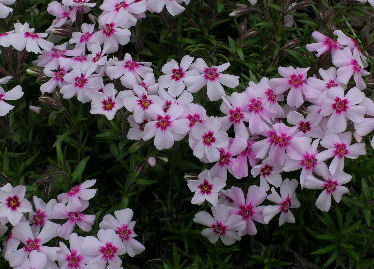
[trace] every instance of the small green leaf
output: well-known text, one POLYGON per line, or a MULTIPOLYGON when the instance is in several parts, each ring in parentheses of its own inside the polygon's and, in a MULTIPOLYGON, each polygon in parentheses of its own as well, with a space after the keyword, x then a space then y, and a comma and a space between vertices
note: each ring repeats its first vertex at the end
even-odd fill
POLYGON ((316 255, 320 255, 325 254, 331 252, 335 249, 336 249, 336 245, 332 244, 326 247, 322 248, 321 248, 311 253, 311 254, 316 255))
POLYGON ((158 182, 157 180, 141 179, 137 179, 136 182, 137 184, 142 185, 150 185, 154 184, 158 182))
POLYGON ((73 172, 72 175, 72 181, 75 182, 79 181, 81 178, 86 165, 90 157, 88 155, 87 157, 80 161, 80 162, 73 172))

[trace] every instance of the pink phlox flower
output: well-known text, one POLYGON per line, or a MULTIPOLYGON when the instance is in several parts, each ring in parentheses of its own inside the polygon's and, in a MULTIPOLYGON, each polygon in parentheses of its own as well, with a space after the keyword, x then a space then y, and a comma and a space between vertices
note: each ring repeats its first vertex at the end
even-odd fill
POLYGON ((191 103, 184 107, 186 108, 183 115, 183 118, 185 118, 189 120, 189 126, 191 129, 198 123, 204 123, 208 117, 206 113, 206 111, 204 107, 198 104, 192 103, 191 103))
POLYGON ((22 86, 18 85, 12 89, 6 92, 1 85, 5 84, 13 77, 9 76, 5 76, 7 77, 0 78, 0 116, 4 116, 9 113, 9 111, 13 109, 15 107, 13 106, 4 101, 11 101, 20 99, 23 95, 22 86))
POLYGON ((149 122, 147 121, 149 120, 145 119, 140 123, 137 123, 135 120, 133 115, 129 115, 128 119, 130 126, 129 130, 127 134, 127 138, 131 140, 143 140, 144 134, 145 125, 149 122))
POLYGON ((193 153, 196 157, 205 162, 215 162, 219 160, 220 156, 219 149, 227 146, 229 142, 228 135, 221 127, 221 123, 219 118, 210 117, 203 123, 196 123, 190 132, 189 140, 189 144, 192 150, 193 148, 193 153))
POLYGON ((259 164, 255 166, 251 169, 251 173, 253 177, 261 176, 260 177, 260 187, 266 191, 270 190, 270 185, 277 187, 281 187, 280 186, 282 182, 282 176, 281 178, 282 169, 279 165, 275 164, 271 159, 267 158, 264 160, 259 164))
POLYGON ((331 204, 331 195, 338 204, 344 194, 349 192, 348 188, 341 185, 348 183, 352 177, 341 170, 337 171, 334 175, 331 174, 326 164, 322 163, 316 170, 317 174, 323 178, 323 180, 318 179, 312 175, 309 175, 305 181, 305 187, 309 189, 321 189, 323 190, 318 197, 315 204, 320 210, 325 211, 329 211, 331 204))
POLYGON ((295 218, 293 214, 290 209, 293 208, 299 208, 300 204, 296 196, 295 190, 296 190, 298 184, 297 180, 293 179, 285 179, 282 183, 280 187, 280 196, 274 188, 271 189, 271 194, 268 195, 267 199, 278 205, 273 205, 265 206, 264 211, 263 209, 264 221, 266 224, 276 215, 280 212, 279 227, 285 223, 295 223, 295 218))
POLYGON ((51 78, 47 81, 48 82, 43 83, 40 88, 42 94, 48 93, 52 93, 54 89, 58 88, 56 87, 62 88, 65 84, 65 79, 66 71, 64 68, 60 68, 54 70, 44 69, 44 75, 51 78))
POLYGON ((365 112, 365 108, 359 104, 364 100, 365 96, 358 88, 353 88, 349 90, 345 95, 344 93, 344 89, 340 87, 336 87, 331 89, 327 93, 324 99, 321 104, 321 116, 329 116, 327 127, 330 132, 343 132, 347 129, 347 124, 346 117, 355 123, 363 120, 365 112))
POLYGON ((232 159, 232 174, 237 178, 244 178, 248 176, 248 169, 249 171, 248 163, 248 161, 252 168, 253 167, 257 164, 259 160, 256 156, 252 149, 252 145, 256 142, 254 140, 248 139, 247 144, 244 150, 239 153, 236 157, 232 159))
POLYGON ((121 239, 124 245, 124 252, 129 254, 130 257, 134 257, 134 256, 139 254, 145 250, 145 247, 138 241, 133 238, 137 236, 134 230, 135 225, 137 221, 132 221, 133 215, 133 210, 128 208, 116 211, 115 211, 113 216, 109 214, 104 216, 102 222, 98 225, 102 229, 111 229, 115 231, 121 239))
POLYGON ((57 203, 56 199, 52 199, 46 203, 41 199, 36 196, 33 196, 33 201, 35 209, 35 211, 30 212, 29 215, 29 221, 34 234, 38 232, 40 232, 41 228, 45 226, 47 222, 48 222, 54 219, 54 208, 57 203))
POLYGON ((112 83, 105 85, 101 92, 94 94, 90 97, 92 101, 91 104, 91 108, 90 113, 93 114, 101 114, 106 116, 108 120, 113 120, 114 117, 116 113, 119 109, 123 107, 123 99, 120 97, 116 96, 117 92, 115 88, 113 83, 112 83))
POLYGON ((322 117, 314 117, 316 116, 312 114, 314 113, 308 113, 305 118, 303 115, 296 111, 292 111, 288 113, 287 118, 287 122, 292 125, 296 127, 299 132, 303 135, 308 136, 314 138, 322 138, 323 134, 323 131, 320 125, 320 123, 322 119, 322 117))
POLYGON ((207 201, 214 206, 216 206, 218 202, 218 194, 226 185, 226 181, 227 175, 208 170, 203 170, 199 175, 197 180, 188 180, 187 184, 192 193, 194 191, 194 195, 190 203, 200 205, 205 201, 207 201))
POLYGON ((93 180, 87 180, 82 183, 82 184, 74 186, 71 190, 66 193, 59 194, 56 199, 61 203, 67 203, 68 208, 75 206, 80 206, 88 201, 94 197, 97 191, 97 189, 89 189, 96 183, 96 179, 91 179, 93 180))
POLYGON ((55 1, 53 1, 49 3, 47 8, 47 12, 56 17, 53 21, 51 25, 45 32, 49 32, 55 28, 57 28, 61 27, 66 24, 70 23, 74 23, 76 19, 77 9, 77 7, 71 7, 63 5, 59 2, 55 1))
POLYGON ((237 241, 241 239, 239 233, 244 230, 246 226, 246 222, 242 220, 242 217, 238 215, 230 214, 230 208, 222 204, 218 204, 217 206, 211 208, 213 216, 206 211, 202 211, 197 213, 194 218, 194 222, 207 226, 209 226, 202 231, 202 235, 206 237, 212 243, 216 243, 220 238, 225 245, 232 245, 237 241))
POLYGON ((317 42, 315 43, 307 44, 306 47, 309 52, 316 52, 316 56, 319 57, 326 52, 331 52, 333 58, 336 53, 342 46, 339 42, 326 36, 321 33, 317 31, 312 32, 312 36, 317 42))
POLYGON ((57 261, 61 268, 72 269, 79 269, 88 268, 87 266, 91 259, 90 258, 83 248, 84 237, 79 236, 75 233, 72 233, 69 237, 69 248, 62 242, 59 243, 60 249, 58 252, 57 261))
POLYGON ((231 88, 236 88, 239 84, 239 78, 240 77, 222 73, 230 66, 230 63, 226 63, 218 66, 209 67, 203 59, 197 58, 190 68, 192 70, 196 70, 199 74, 189 76, 185 78, 185 83, 189 92, 195 93, 202 89, 205 86, 207 86, 207 94, 210 101, 216 101, 227 95, 222 85, 231 88))
POLYGON ((160 88, 158 92, 158 94, 160 98, 162 108, 164 112, 168 111, 171 105, 179 105, 185 107, 192 103, 193 99, 192 93, 185 91, 178 97, 177 98, 172 96, 162 88, 160 88))
POLYGON ((67 43, 64 43, 60 45, 56 45, 50 50, 43 50, 41 56, 40 54, 35 62, 37 66, 44 68, 44 70, 51 70, 58 69, 60 64, 60 59, 65 57, 70 54, 69 53, 66 48, 67 43))
MULTIPOLYGON (((351 38, 346 35, 340 30, 335 30, 334 33, 338 38, 337 39, 339 43, 351 49, 355 58, 359 58, 362 62, 364 67, 367 67, 368 65, 366 60, 366 56, 364 56, 359 47, 357 41, 352 38, 351 38)), ((369 2, 371 1, 373 0, 369 0, 369 2)))
POLYGON ((81 32, 74 32, 72 33, 72 37, 69 41, 69 44, 75 44, 77 49, 83 53, 84 55, 86 47, 87 45, 88 49, 93 44, 92 38, 94 34, 95 26, 95 24, 91 24, 83 23, 81 27, 81 32))
POLYGON ((101 67, 102 65, 104 68, 105 64, 106 66, 107 60, 106 50, 102 48, 99 44, 95 43, 91 44, 89 49, 91 53, 87 55, 88 61, 91 62, 91 63, 101 67))
POLYGON ((344 166, 344 158, 357 159, 361 155, 366 155, 365 143, 359 143, 351 144, 352 138, 352 133, 348 131, 348 132, 338 134, 334 133, 327 133, 321 142, 321 145, 327 149, 317 154, 317 159, 322 162, 328 159, 333 158, 330 164, 329 168, 330 172, 334 175, 338 171, 343 170, 344 166))

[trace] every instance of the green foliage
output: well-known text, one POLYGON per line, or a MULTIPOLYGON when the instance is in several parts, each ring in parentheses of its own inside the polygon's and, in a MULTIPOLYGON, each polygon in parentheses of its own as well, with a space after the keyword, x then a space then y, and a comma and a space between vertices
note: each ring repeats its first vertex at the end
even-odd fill
MULTIPOLYGON (((125 139, 128 127, 125 111, 118 113, 112 122, 103 117, 90 115, 88 105, 83 105, 75 100, 63 100, 62 104, 55 104, 39 99, 41 82, 35 76, 24 73, 20 76, 25 95, 8 117, 0 118, 0 173, 2 183, 27 184, 29 198, 36 194, 45 200, 53 198, 60 192, 65 192, 73 185, 87 179, 96 178, 99 191, 92 203, 91 211, 97 213, 97 220, 101 219, 103 215, 125 207, 133 208, 137 222, 136 230, 139 235, 138 239, 146 246, 146 252, 134 258, 125 257, 124 268, 215 268, 373 268, 373 244, 374 164, 373 151, 368 148, 368 155, 346 163, 347 171, 353 175, 350 191, 339 206, 333 205, 329 213, 321 213, 314 205, 319 191, 300 190, 297 195, 303 206, 295 211, 296 224, 279 227, 276 220, 267 225, 257 225, 258 233, 255 237, 243 237, 242 241, 228 248, 221 243, 213 245, 200 235, 202 227, 192 222, 193 216, 200 209, 190 204, 191 195, 183 178, 186 173, 199 173, 203 166, 192 154, 186 141, 179 142, 170 150, 158 153, 151 142, 136 142, 125 139), (151 156, 157 156, 157 167, 150 168, 146 159, 151 156), (37 105, 42 107, 40 115, 28 110, 28 105, 37 105)), ((315 29, 330 35, 334 29, 338 28, 359 40, 362 50, 367 53, 374 39, 373 9, 347 1, 300 1, 292 11, 287 12, 287 1, 265 0, 252 7, 247 1, 201 0, 192 0, 184 13, 174 18, 164 12, 159 15, 149 13, 146 19, 140 21, 134 30, 136 36, 124 49, 139 59, 152 62, 157 76, 163 64, 170 58, 179 59, 186 54, 196 57, 202 57, 212 64, 231 62, 230 73, 240 75, 242 83, 238 90, 244 89, 249 80, 257 81, 264 76, 276 76, 278 66, 311 66, 311 72, 329 66, 329 60, 318 59, 306 51, 305 45, 312 42, 311 34, 315 29), (284 15, 294 14, 295 23, 291 28, 284 27, 284 15)), ((31 26, 41 31, 46 29, 52 17, 46 13, 47 0, 25 1, 16 19, 30 22, 31 26)), ((207 106, 210 114, 215 114, 219 105, 208 103, 203 92, 196 95, 198 101, 207 106)), ((230 178, 228 182, 246 188, 254 182, 253 178, 238 180, 230 178)), ((369 57, 372 72, 374 71, 373 58, 369 57)), ((31 60, 36 59, 30 56, 27 67, 31 67, 31 60)))

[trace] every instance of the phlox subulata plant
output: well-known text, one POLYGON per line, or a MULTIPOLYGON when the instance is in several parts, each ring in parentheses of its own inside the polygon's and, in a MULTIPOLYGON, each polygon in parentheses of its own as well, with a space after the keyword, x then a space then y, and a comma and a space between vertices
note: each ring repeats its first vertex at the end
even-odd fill
MULTIPOLYGON (((178 141, 185 140, 194 156, 206 167, 198 176, 187 181, 186 187, 191 191, 191 203, 197 206, 209 204, 212 213, 201 211, 195 215, 194 221, 207 227, 201 232, 212 244, 220 240, 226 245, 231 245, 246 235, 255 235, 259 226, 268 224, 277 215, 279 226, 298 221, 292 213, 302 206, 297 197, 299 188, 322 190, 314 204, 320 211, 329 211, 333 199, 337 204, 348 191, 347 187, 352 177, 344 171, 344 159, 355 159, 366 154, 366 145, 362 142, 364 137, 374 130, 374 102, 365 95, 368 62, 357 42, 339 29, 331 35, 314 31, 311 37, 314 41, 305 48, 316 57, 331 57, 330 66, 313 74, 309 66, 278 66, 278 77, 262 77, 259 82, 246 81, 246 90, 240 90, 240 77, 230 73, 230 62, 211 64, 203 59, 186 55, 180 59, 165 60, 160 76, 156 76, 152 62, 140 61, 123 49, 132 37, 132 28, 149 13, 159 13, 164 9, 173 16, 182 13, 189 1, 179 0, 104 0, 99 3, 87 0, 51 1, 47 10, 55 18, 45 33, 39 33, 27 23, 15 23, 13 28, 0 33, 0 44, 3 48, 7 67, 0 65, 0 72, 5 75, 0 84, 4 84, 12 78, 19 84, 20 69, 28 52, 38 56, 33 63, 43 83, 40 88, 42 97, 51 100, 75 99, 78 104, 91 107, 90 114, 100 114, 112 121, 118 113, 128 124, 127 139, 152 141, 157 150, 171 149, 178 141), (244 179, 250 176, 260 178, 260 186, 252 185, 246 190, 228 184, 228 178, 244 179), (210 102, 218 104, 220 109, 213 114, 194 98, 199 91, 210 102), (17 70, 9 56, 9 51, 18 51, 17 70), (295 179, 284 176, 287 172, 294 172, 295 179)), ((13 268, 121 268, 121 255, 135 256, 144 250, 144 246, 135 239, 133 211, 127 208, 104 216, 96 236, 79 234, 91 232, 96 216, 88 212, 89 202, 97 192, 92 187, 96 180, 89 180, 46 203, 37 197, 33 197, 34 207, 25 197, 25 187, 6 185, 0 190, 2 230, 5 234, 9 226, 13 226, 4 245, 4 256, 13 268), (60 237, 59 245, 49 246, 50 239, 60 237)), ((0 89, 0 116, 5 116, 14 107, 7 102, 21 98, 23 94, 19 85, 9 90, 0 89)), ((9 3, 0 3, 6 8, 0 14, 5 18, 12 12, 9 3)), ((151 166, 157 165, 153 157, 147 160, 151 166)))

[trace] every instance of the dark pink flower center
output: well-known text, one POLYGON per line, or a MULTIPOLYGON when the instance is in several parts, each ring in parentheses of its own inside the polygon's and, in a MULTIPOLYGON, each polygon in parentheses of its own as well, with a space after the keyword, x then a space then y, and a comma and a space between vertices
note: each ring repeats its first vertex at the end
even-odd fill
POLYGON ((204 69, 204 75, 205 79, 210 81, 214 81, 220 77, 220 73, 218 72, 217 68, 208 68, 208 67, 204 69))
POLYGON ((247 204, 249 205, 241 205, 240 208, 240 212, 239 210, 238 215, 242 216, 243 219, 246 220, 250 219, 254 214, 254 212, 252 204, 247 204))
POLYGON ((251 156, 251 155, 255 156, 255 155, 252 149, 252 145, 255 143, 251 141, 248 141, 247 144, 247 146, 245 150, 240 153, 240 155, 245 156, 251 156))
POLYGON ((136 69, 140 67, 139 63, 135 61, 127 61, 124 66, 125 68, 126 69, 127 69, 133 72, 136 69))
POLYGON ((264 109, 264 108, 262 104, 261 100, 254 98, 252 98, 249 103, 248 105, 248 109, 249 111, 254 113, 257 114, 263 111, 264 109))
POLYGON ((336 97, 335 99, 335 103, 332 104, 332 108, 336 111, 337 114, 341 114, 343 112, 348 111, 346 110, 350 107, 348 106, 349 102, 348 99, 341 99, 340 97, 336 97))
POLYGON ((92 59, 92 61, 96 63, 97 62, 101 59, 102 55, 101 51, 100 53, 99 51, 92 59))
POLYGON ((148 122, 148 120, 144 120, 142 123, 138 124, 139 126, 140 131, 144 131, 145 126, 148 122))
POLYGON ((244 116, 245 115, 241 112, 241 108, 239 107, 234 108, 236 109, 230 109, 229 112, 230 116, 229 117, 230 121, 235 123, 238 124, 243 120, 244 116))
POLYGON ((333 87, 337 87, 338 85, 334 80, 330 80, 327 84, 326 82, 326 88, 329 89, 333 87))
POLYGON ((286 199, 283 200, 280 205, 280 211, 282 211, 284 213, 288 213, 288 211, 291 206, 291 200, 289 196, 289 194, 286 198, 286 199))
POLYGON ((275 131, 269 131, 268 134, 268 138, 269 136, 268 140, 271 145, 277 145, 279 141, 279 138, 275 131))
POLYGON ((166 99, 165 104, 163 107, 163 111, 166 113, 169 109, 172 104, 172 101, 168 100, 167 101, 166 99))
POLYGON ((30 238, 26 241, 26 243, 24 247, 24 251, 29 253, 35 250, 38 251, 40 251, 40 240, 41 239, 37 238, 34 240, 30 238))
POLYGON ((354 71, 354 72, 359 74, 360 73, 362 69, 361 65, 356 61, 358 60, 352 59, 351 62, 352 67, 354 71))
POLYGON ((126 224, 122 225, 123 226, 117 228, 116 232, 117 232, 121 239, 126 241, 130 239, 131 238, 132 230, 127 226, 129 225, 126 224))
POLYGON ((99 251, 102 253, 102 258, 107 261, 110 260, 112 260, 115 256, 118 250, 118 247, 117 247, 112 244, 108 242, 104 245, 106 246, 101 246, 99 251))
POLYGON ((79 62, 86 62, 87 61, 87 57, 85 56, 76 56, 72 58, 74 61, 79 62))
POLYGON ((65 258, 68 263, 68 268, 73 268, 77 269, 81 268, 81 263, 83 259, 83 256, 78 254, 76 250, 72 249, 70 255, 66 255, 66 257, 65 258))
POLYGON ((60 71, 56 71, 54 75, 54 79, 57 81, 58 81, 62 83, 64 82, 64 77, 66 73, 65 70, 61 69, 60 71))
POLYGON ((52 49, 51 56, 53 58, 64 58, 66 57, 65 53, 66 55, 66 50, 62 50, 52 49))
POLYGON ((273 167, 267 164, 261 168, 260 172, 262 177, 266 178, 266 177, 270 176, 273 170, 273 167))
POLYGON ((28 32, 24 33, 25 38, 38 39, 40 38, 38 34, 36 33, 31 32, 28 32))
POLYGON ((338 186, 338 182, 336 180, 332 180, 330 177, 329 179, 325 181, 325 183, 323 187, 326 191, 328 194, 332 193, 336 191, 336 187, 338 186))
POLYGON ((337 143, 333 146, 335 147, 334 154, 340 158, 341 159, 346 155, 350 152, 349 151, 347 148, 347 145, 343 143, 337 143))
POLYGON ((0 33, 0 38, 3 37, 7 36, 10 34, 7 32, 3 33, 0 33))
POLYGON ((15 196, 10 196, 6 199, 6 203, 7 207, 11 209, 11 211, 15 211, 20 207, 21 203, 19 198, 18 195, 13 195, 15 196))
POLYGON ((326 38, 323 42, 327 47, 328 45, 329 50, 333 49, 337 50, 335 49, 339 49, 339 43, 336 41, 328 37, 326 37, 326 38))
POLYGON ((160 115, 157 115, 156 129, 157 128, 158 128, 162 130, 163 131, 167 130, 170 126, 171 126, 172 122, 170 119, 170 115, 167 115, 164 117, 160 115))
POLYGON ((271 103, 275 103, 276 101, 277 96, 275 92, 270 88, 266 90, 265 95, 267 96, 267 100, 271 103))
POLYGON ((114 29, 115 27, 114 28, 115 24, 113 23, 109 23, 111 24, 106 24, 106 26, 102 29, 104 36, 105 34, 108 38, 109 37, 115 33, 116 31, 116 29, 114 29))
POLYGON ((43 226, 45 224, 45 220, 47 216, 45 212, 40 210, 41 209, 37 209, 35 214, 33 216, 33 224, 36 226, 43 226))
POLYGON ((304 156, 304 157, 301 162, 301 165, 307 169, 308 170, 315 168, 317 164, 317 160, 315 156, 315 154, 311 154, 307 153, 304 156))
POLYGON ((67 195, 71 197, 76 195, 80 192, 81 188, 81 186, 79 185, 75 186, 71 189, 71 190, 67 192, 67 195))
POLYGON ((138 99, 137 101, 141 108, 144 110, 148 109, 149 107, 153 102, 153 101, 147 98, 147 95, 143 94, 141 99, 138 99))
POLYGON ((117 3, 115 5, 115 11, 118 12, 122 9, 126 9, 129 5, 129 4, 125 2, 127 1, 121 1, 123 2, 117 3))
POLYGON ((220 222, 217 221, 216 223, 211 226, 214 230, 215 234, 220 235, 222 236, 226 234, 226 231, 228 227, 224 225, 220 222))
POLYGON ((311 129, 311 125, 309 121, 300 121, 299 124, 298 130, 301 132, 306 133, 310 131, 311 129))
POLYGON ((351 40, 355 49, 359 52, 361 51, 356 41, 356 39, 355 41, 352 37, 351 40))
POLYGON ((223 167, 224 166, 230 165, 231 163, 231 159, 232 155, 229 151, 225 151, 225 150, 221 148, 219 151, 220 153, 219 166, 223 167))
POLYGON ((114 109, 116 103, 113 101, 112 97, 108 97, 107 99, 102 101, 102 107, 104 111, 110 111, 114 109))
POLYGON ((201 120, 200 115, 196 113, 195 114, 191 115, 193 114, 186 115, 188 116, 186 117, 190 122, 189 126, 192 127, 198 122, 199 123, 203 123, 203 120, 201 120))
POLYGON ((214 133, 211 131, 209 131, 203 135, 203 144, 207 146, 211 146, 214 142, 215 144, 216 138, 214 137, 214 133))
POLYGON ((172 74, 171 78, 176 81, 178 81, 184 77, 185 75, 184 70, 183 72, 183 68, 177 68, 179 69, 174 69, 172 70, 172 74))
POLYGON ((0 94, 0 101, 2 101, 4 99, 5 95, 6 94, 0 94))
POLYGON ((211 194, 212 188, 213 190, 213 185, 211 184, 205 179, 199 186, 199 187, 201 194, 207 194, 207 195, 211 194))
POLYGON ((89 32, 85 32, 87 33, 82 34, 80 38, 80 43, 88 42, 92 36, 93 34, 89 32))
POLYGON ((289 82, 289 84, 293 86, 295 88, 297 88, 302 87, 305 82, 304 76, 301 74, 292 74, 288 82, 289 82))
POLYGON ((78 212, 68 212, 67 215, 69 219, 69 221, 76 223, 79 222, 83 221, 83 219, 84 215, 82 213, 78 212))
POLYGON ((288 134, 283 133, 279 136, 278 137, 278 141, 277 145, 282 148, 284 148, 288 147, 292 138, 293 137, 286 135, 288 134))

